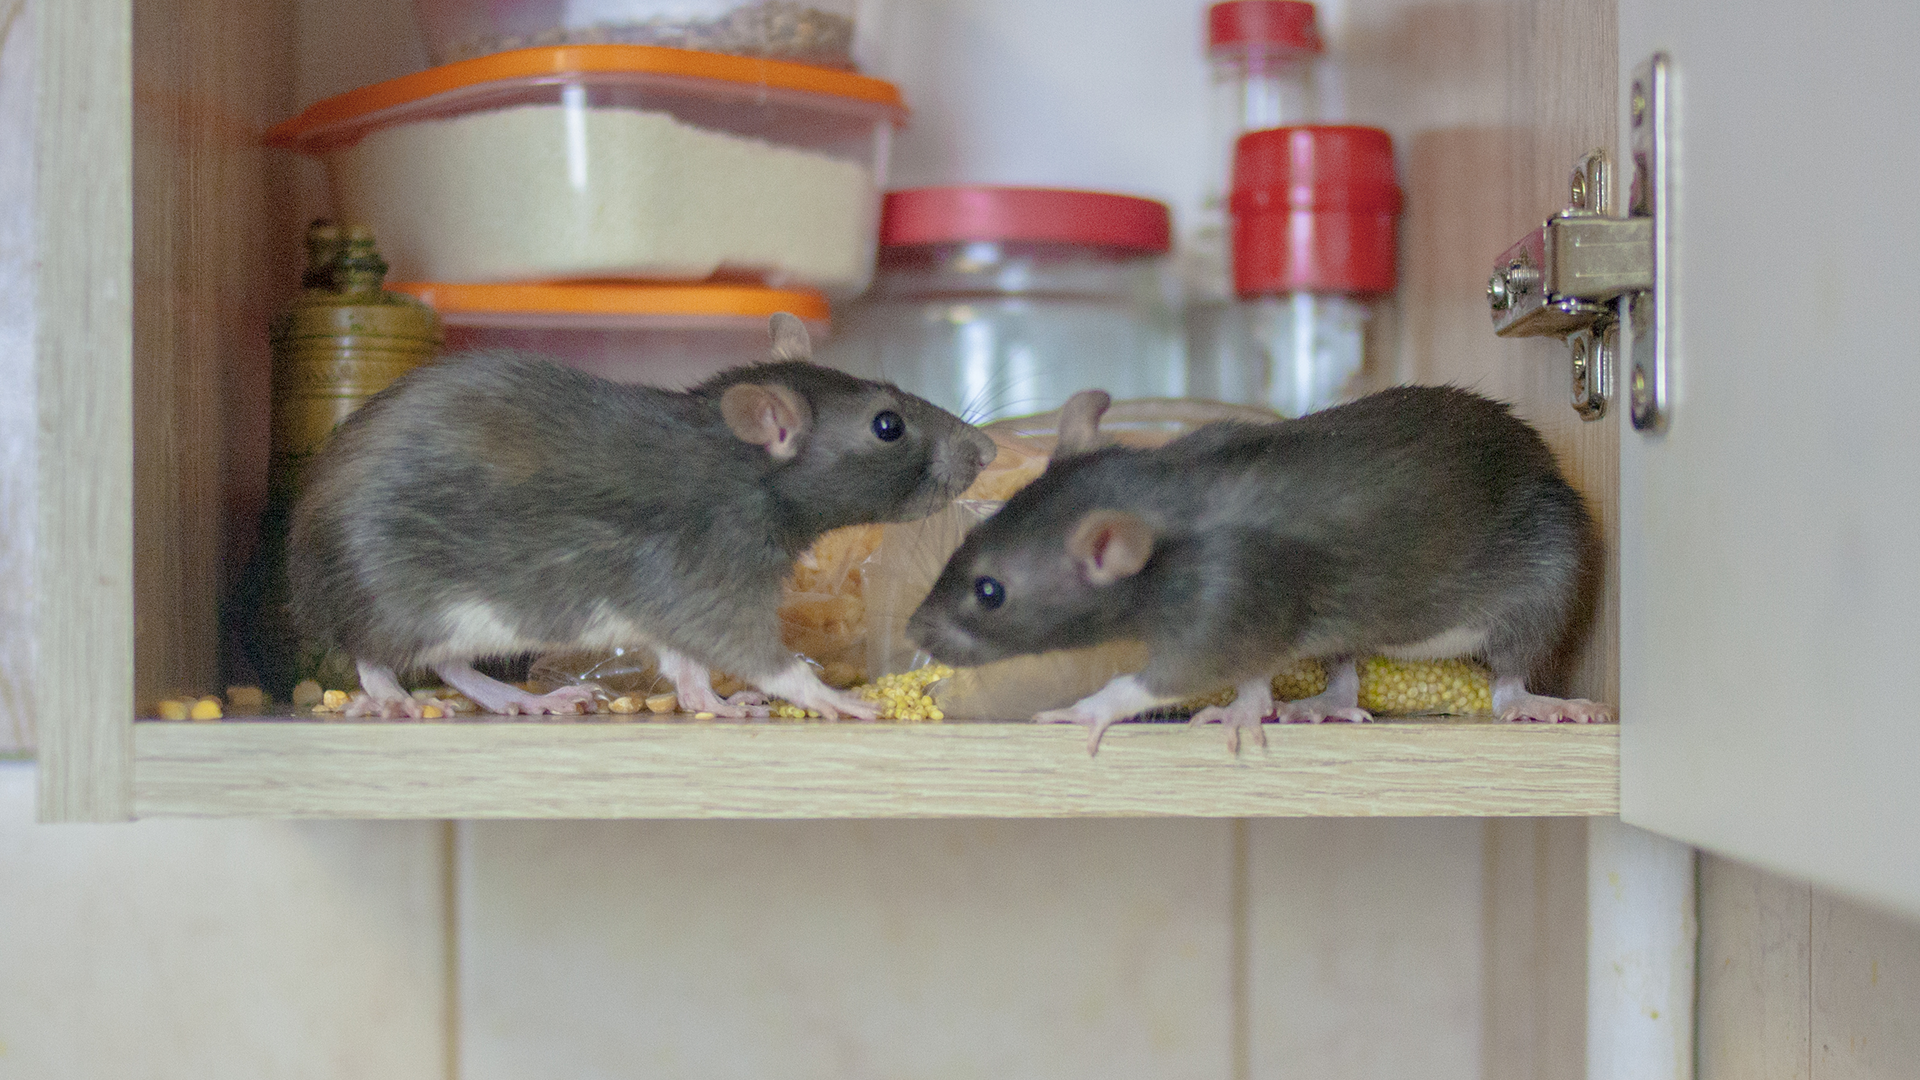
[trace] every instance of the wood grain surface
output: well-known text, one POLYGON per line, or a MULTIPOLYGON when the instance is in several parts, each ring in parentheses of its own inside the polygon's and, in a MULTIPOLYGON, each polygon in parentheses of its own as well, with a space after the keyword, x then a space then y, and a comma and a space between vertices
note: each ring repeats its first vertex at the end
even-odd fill
POLYGON ((38 5, 39 103, 37 118, 39 265, 38 277, 36 530, 33 551, 35 661, 31 680, 39 762, 39 813, 44 821, 123 820, 130 810, 133 692, 132 299, 130 0, 88 0, 38 5))
POLYGON ((136 724, 135 805, 137 814, 344 817, 720 818, 1190 816, 1422 816, 1601 815, 1617 813, 1617 736, 1614 728, 1425 722, 1269 727, 1269 749, 1230 756, 1217 730, 1191 731, 1179 724, 1123 725, 1110 731, 1098 757, 1088 757, 1080 729, 1014 722, 923 724, 729 723, 228 721, 136 724))

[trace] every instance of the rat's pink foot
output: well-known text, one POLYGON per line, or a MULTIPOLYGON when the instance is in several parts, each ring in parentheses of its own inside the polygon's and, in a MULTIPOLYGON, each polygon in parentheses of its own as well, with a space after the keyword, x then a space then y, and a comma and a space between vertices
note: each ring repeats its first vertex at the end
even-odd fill
POLYGON ((1151 693, 1134 675, 1123 675, 1113 679, 1100 690, 1069 706, 1040 713, 1033 717, 1034 723, 1070 723, 1089 727, 1088 752, 1091 757, 1096 754, 1105 731, 1113 724, 1166 704, 1171 700, 1151 693))
POLYGON ((543 695, 534 695, 521 691, 521 696, 508 701, 500 711, 506 715, 558 715, 592 713, 595 699, 591 690, 580 686, 567 686, 558 688, 543 695))
POLYGON ((438 703, 415 699, 409 696, 398 699, 376 699, 363 692, 355 692, 341 712, 343 716, 356 718, 401 719, 418 719, 423 717, 426 705, 438 703))
POLYGON ((685 655, 662 646, 656 646, 659 667, 662 673, 674 683, 679 711, 683 713, 711 713, 718 717, 734 719, 745 718, 753 714, 753 710, 745 704, 736 704, 720 696, 712 689, 710 671, 705 665, 685 655))
POLYGON ((1227 706, 1209 706, 1196 712, 1190 720, 1190 726, 1219 722, 1226 731, 1228 749, 1233 753, 1239 753, 1240 733, 1243 729, 1251 732, 1253 742, 1263 748, 1267 745, 1262 724, 1276 713, 1272 697, 1270 677, 1263 676, 1243 683, 1238 687, 1234 701, 1227 706))
POLYGON ((1331 720, 1338 720, 1359 723, 1371 722, 1373 718, 1371 713, 1358 707, 1325 709, 1317 706, 1317 697, 1293 702, 1280 703, 1277 708, 1277 721, 1284 723, 1319 723, 1331 720))
POLYGON ((1356 723, 1371 722, 1371 713, 1358 707, 1358 676, 1355 661, 1349 657, 1329 664, 1329 679, 1327 688, 1321 693, 1305 699, 1280 703, 1277 709, 1277 720, 1284 723, 1318 723, 1328 720, 1343 720, 1356 723))
POLYGON ((449 685, 471 700, 484 712, 501 715, 575 714, 592 710, 594 698, 591 690, 580 686, 562 687, 544 695, 535 695, 486 676, 463 662, 434 665, 434 671, 449 685))
POLYGON ((1535 722, 1612 723, 1615 719, 1612 707, 1585 699, 1562 699, 1532 694, 1525 689, 1523 680, 1517 677, 1496 677, 1492 689, 1492 705, 1497 718, 1507 722, 1535 722))
POLYGON ((415 699, 402 688, 393 669, 363 661, 355 661, 363 691, 353 694, 343 710, 343 716, 388 719, 420 719, 428 702, 415 699))
POLYGON ((792 665, 771 677, 755 680, 763 692, 819 713, 826 719, 837 719, 844 715, 863 720, 878 719, 877 705, 849 693, 836 690, 823 683, 805 661, 796 660, 792 665))

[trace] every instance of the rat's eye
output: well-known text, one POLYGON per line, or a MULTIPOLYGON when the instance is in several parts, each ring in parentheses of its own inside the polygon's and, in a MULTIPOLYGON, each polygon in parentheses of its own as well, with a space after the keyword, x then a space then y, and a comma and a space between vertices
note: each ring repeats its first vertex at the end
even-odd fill
POLYGON ((982 607, 989 610, 996 609, 1004 603, 1006 593, 1003 584, 994 578, 983 576, 975 579, 973 586, 974 594, 982 607))
POLYGON ((904 419, 896 412, 888 410, 877 413, 872 422, 872 430, 876 437, 885 442, 897 441, 904 435, 905 429, 904 419))

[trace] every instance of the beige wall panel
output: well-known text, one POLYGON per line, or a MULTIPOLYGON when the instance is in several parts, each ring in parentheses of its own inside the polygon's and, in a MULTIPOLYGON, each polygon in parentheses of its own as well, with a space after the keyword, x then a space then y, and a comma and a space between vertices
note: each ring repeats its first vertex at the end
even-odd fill
POLYGON ((1483 823, 1468 818, 1250 821, 1246 894, 1248 933, 1246 1025, 1250 1036, 1250 1076, 1395 1080, 1477 1080, 1483 1075, 1480 1020, 1483 992, 1483 823))
POLYGON ((1704 852, 1700 859, 1700 926, 1697 1054, 1700 1066, 1698 1080, 1810 1080, 1809 1036, 1810 984, 1810 890, 1807 886, 1704 852))
POLYGON ((358 1080, 379 1077, 437 1080, 445 1075, 442 829, 433 823, 146 822, 123 825, 34 825, 32 765, 0 762, 0 1077, 39 1080, 358 1080))
POLYGON ((1486 990, 1480 1015, 1487 1080, 1582 1080, 1585 1074, 1586 1002, 1586 823, 1578 819, 1495 819, 1486 822, 1484 920, 1481 936, 1485 951, 1483 983, 1486 990))
POLYGON ((1229 1075, 1229 822, 1172 821, 886 822, 470 823, 461 832, 462 1059, 466 1080, 578 1077, 940 1078, 1223 1078, 1229 1075))
POLYGON ((1811 895, 1812 990, 1811 1043, 1814 1080, 1887 1080, 1920 1078, 1920 924, 1817 891, 1811 895))

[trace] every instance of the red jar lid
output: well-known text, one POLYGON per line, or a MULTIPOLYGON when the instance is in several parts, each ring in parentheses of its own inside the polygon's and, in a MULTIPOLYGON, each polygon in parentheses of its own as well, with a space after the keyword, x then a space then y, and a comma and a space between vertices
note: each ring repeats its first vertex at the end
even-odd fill
POLYGON ((1316 28, 1315 4, 1301 0, 1228 0, 1212 5, 1208 11, 1208 50, 1226 46, 1255 44, 1297 49, 1304 52, 1319 53, 1324 49, 1316 28))
POLYGON ((1230 203, 1235 290, 1243 297, 1298 291, 1371 293, 1392 290, 1395 282, 1395 220, 1403 200, 1395 179, 1391 138, 1383 129, 1317 125, 1260 130, 1245 134, 1236 142, 1230 203))
POLYGON ((1170 249, 1170 214, 1165 204, 1149 199, 1111 193, 1058 189, 971 185, 921 188, 890 192, 884 199, 879 243, 886 247, 964 242, 1050 242, 1163 254, 1170 249))

